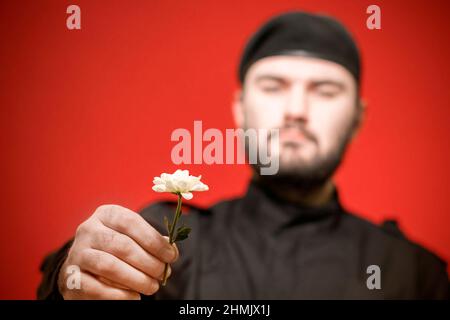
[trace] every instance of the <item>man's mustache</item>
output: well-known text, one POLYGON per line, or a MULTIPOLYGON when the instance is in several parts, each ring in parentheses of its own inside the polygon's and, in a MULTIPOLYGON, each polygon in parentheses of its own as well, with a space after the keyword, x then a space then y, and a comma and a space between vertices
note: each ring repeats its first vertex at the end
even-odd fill
MULTIPOLYGON (((305 138, 310 140, 314 142, 315 143, 319 142, 318 141, 315 135, 307 129, 306 129, 305 125, 301 124, 287 124, 280 128, 278 128, 278 129, 280 133, 284 130, 290 129, 290 130, 294 129, 299 131, 299 133, 303 135, 305 138)), ((268 141, 270 141, 272 134, 272 133, 270 130, 268 133, 268 141)))

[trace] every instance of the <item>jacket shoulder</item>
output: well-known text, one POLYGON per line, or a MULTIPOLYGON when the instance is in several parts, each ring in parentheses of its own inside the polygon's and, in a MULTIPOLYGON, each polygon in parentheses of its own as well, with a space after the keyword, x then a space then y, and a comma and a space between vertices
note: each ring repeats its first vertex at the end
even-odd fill
POLYGON ((367 220, 352 214, 348 214, 346 219, 348 225, 358 236, 358 241, 364 245, 364 249, 371 258, 376 257, 382 257, 381 261, 389 261, 385 267, 392 276, 393 282, 399 282, 403 279, 409 279, 413 278, 416 284, 417 298, 424 299, 448 299, 449 295, 449 284, 447 272, 447 264, 443 259, 420 244, 410 239, 401 229, 396 220, 387 220, 378 225, 367 220))

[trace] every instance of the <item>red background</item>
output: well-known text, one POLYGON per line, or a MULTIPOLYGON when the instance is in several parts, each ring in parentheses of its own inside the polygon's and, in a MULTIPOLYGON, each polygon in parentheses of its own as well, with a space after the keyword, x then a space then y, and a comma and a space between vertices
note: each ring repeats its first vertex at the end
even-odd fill
MULTIPOLYGON (((368 102, 366 121, 359 137, 351 147, 337 178, 343 203, 349 209, 375 222, 394 217, 410 238, 431 249, 448 261, 450 256, 449 148, 449 46, 448 1, 376 1, 382 11, 382 31, 366 29, 366 8, 375 2, 365 1, 212 1, 11 1, 0 3, 1 68, 0 73, 0 136, 2 179, 1 185, 0 270, 0 298, 33 298, 40 278, 38 267, 42 257, 72 236, 78 224, 88 217, 99 204, 115 203, 137 210, 160 196, 151 191, 152 176, 177 169, 170 161, 171 131, 180 127, 192 129, 194 120, 203 120, 203 128, 215 127, 223 130, 233 127, 230 106, 233 91, 237 86, 235 70, 244 41, 266 18, 290 8, 326 12, 339 18, 351 29, 362 49, 364 61, 363 96, 368 102), (69 31, 66 27, 66 7, 73 3, 80 5, 82 30, 69 31)), ((202 176, 212 191, 195 195, 194 203, 208 205, 223 198, 240 194, 245 190, 250 171, 243 165, 194 165, 185 167, 202 176)))

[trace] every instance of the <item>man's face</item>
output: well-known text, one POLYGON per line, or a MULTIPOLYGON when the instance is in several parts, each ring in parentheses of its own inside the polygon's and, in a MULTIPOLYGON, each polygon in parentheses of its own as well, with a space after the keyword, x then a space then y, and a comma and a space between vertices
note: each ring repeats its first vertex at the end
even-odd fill
POLYGON ((278 128, 280 133, 279 166, 281 175, 295 174, 315 179, 317 175, 322 176, 331 174, 337 166, 343 154, 345 147, 353 132, 358 114, 357 101, 357 89, 356 82, 349 71, 340 65, 329 61, 315 58, 298 56, 273 56, 259 60, 251 66, 246 74, 242 96, 235 109, 236 120, 242 128, 269 129, 278 128))

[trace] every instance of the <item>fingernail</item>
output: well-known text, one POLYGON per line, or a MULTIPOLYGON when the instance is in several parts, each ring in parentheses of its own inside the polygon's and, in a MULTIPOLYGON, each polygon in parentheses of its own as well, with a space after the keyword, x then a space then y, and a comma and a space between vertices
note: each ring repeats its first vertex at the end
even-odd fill
MULTIPOLYGON (((167 268, 166 278, 169 278, 171 274, 171 268, 169 264, 167 268)), ((164 279, 164 273, 163 271, 159 279, 159 280, 163 281, 164 279)))

